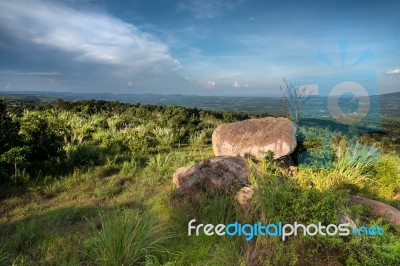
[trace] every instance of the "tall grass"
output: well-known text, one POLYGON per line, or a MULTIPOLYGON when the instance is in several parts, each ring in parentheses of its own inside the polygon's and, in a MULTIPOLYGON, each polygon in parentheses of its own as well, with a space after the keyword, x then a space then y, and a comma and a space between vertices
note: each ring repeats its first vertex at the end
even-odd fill
POLYGON ((342 181, 360 186, 361 188, 372 181, 373 181, 372 176, 373 165, 378 162, 379 158, 379 152, 377 148, 369 146, 363 145, 357 142, 353 142, 355 143, 350 143, 346 150, 345 155, 340 157, 334 162, 333 167, 333 174, 337 176, 337 178, 342 179, 342 181))
POLYGON ((5 264, 9 257, 9 255, 5 250, 5 246, 6 248, 5 244, 3 247, 0 247, 0 265, 1 265, 5 264))
POLYGON ((91 222, 93 241, 89 247, 91 256, 95 263, 99 265, 132 265, 146 262, 150 260, 154 261, 167 250, 164 243, 173 236, 164 230, 163 225, 159 223, 158 219, 152 216, 147 212, 141 214, 132 210, 122 210, 114 218, 109 215, 100 214, 101 228, 99 229, 91 222))
POLYGON ((163 155, 159 153, 154 156, 149 158, 148 165, 148 167, 158 172, 163 175, 165 175, 169 169, 170 169, 174 162, 174 158, 173 154, 170 153, 163 155))

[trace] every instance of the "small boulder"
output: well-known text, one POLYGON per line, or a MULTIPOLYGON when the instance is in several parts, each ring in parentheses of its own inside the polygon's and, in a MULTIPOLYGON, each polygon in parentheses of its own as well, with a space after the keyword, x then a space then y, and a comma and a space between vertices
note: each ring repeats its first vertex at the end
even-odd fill
POLYGON ((248 186, 243 186, 236 194, 236 200, 242 209, 243 211, 247 212, 250 208, 251 200, 253 196, 254 192, 253 188, 248 186))
POLYGON ((240 188, 248 184, 248 168, 246 159, 240 157, 222 156, 215 156, 207 159, 200 163, 187 167, 178 168, 173 175, 173 181, 177 188, 176 193, 183 194, 190 196, 196 196, 200 191, 204 191, 211 195, 218 191, 222 191, 231 192, 235 186, 240 188))
POLYGON ((216 156, 222 155, 231 156, 252 157, 256 159, 260 159, 264 157, 267 151, 272 151, 275 159, 288 155, 293 152, 297 144, 295 134, 295 127, 289 119, 281 117, 277 118, 273 117, 265 117, 267 118, 252 119, 226 124, 222 124, 215 129, 212 136, 212 143, 214 152, 216 156))

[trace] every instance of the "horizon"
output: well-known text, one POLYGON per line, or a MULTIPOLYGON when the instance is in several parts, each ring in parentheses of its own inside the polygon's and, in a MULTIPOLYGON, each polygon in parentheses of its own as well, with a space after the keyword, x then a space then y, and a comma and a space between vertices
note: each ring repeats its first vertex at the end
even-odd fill
MULTIPOLYGON (((122 96, 126 95, 133 96, 147 96, 145 95, 154 96, 171 96, 194 97, 219 97, 236 98, 240 97, 251 98, 286 98, 282 93, 270 94, 249 94, 217 95, 203 95, 189 94, 171 93, 167 94, 161 93, 124 93, 102 92, 82 92, 60 91, 49 91, 39 90, 31 91, 17 90, 15 91, 0 91, 0 95, 7 95, 18 94, 22 95, 45 94, 51 94, 80 95, 105 95, 122 96)), ((310 95, 313 97, 365 97, 365 95, 355 94, 329 95, 318 94, 316 95, 310 95)), ((369 97, 390 95, 393 94, 400 94, 400 90, 399 92, 394 92, 382 93, 378 94, 366 95, 369 97)), ((101 98, 93 98, 95 101, 101 98)))
POLYGON ((345 1, 327 1, 323 3, 287 1, 238 0, 226 2, 221 0, 159 1, 155 4, 144 1, 51 1, 41 0, 32 1, 20 0, 0 3, 0 51, 2 58, 0 65, 0 93, 7 91, 44 91, 66 93, 157 94, 169 95, 176 94, 192 96, 251 97, 245 95, 279 95, 283 77, 290 80, 305 80, 309 77, 347 74, 373 70, 376 83, 376 95, 399 92, 400 66, 400 55, 397 51, 400 44, 400 34, 395 26, 399 24, 400 3, 390 0, 384 5, 371 1, 349 3, 345 1))

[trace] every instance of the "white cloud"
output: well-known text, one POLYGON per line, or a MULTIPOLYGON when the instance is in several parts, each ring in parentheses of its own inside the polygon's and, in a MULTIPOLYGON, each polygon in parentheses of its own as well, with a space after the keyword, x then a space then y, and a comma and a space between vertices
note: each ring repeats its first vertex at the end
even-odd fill
POLYGON ((178 5, 178 11, 187 11, 191 13, 197 19, 204 19, 213 18, 221 16, 226 12, 236 7, 241 4, 245 0, 233 0, 229 1, 221 0, 181 0, 178 5))
POLYGON ((132 85, 133 87, 133 85, 132 81, 128 81, 127 85, 131 87, 132 85))
POLYGON ((398 68, 396 69, 390 70, 384 73, 389 74, 400 74, 400 69, 398 68))
POLYGON ((202 86, 206 88, 211 89, 215 87, 216 86, 216 82, 211 80, 201 80, 199 81, 202 86))
POLYGON ((10 71, 6 71, 1 73, 0 72, 0 76, 54 76, 63 75, 62 73, 56 72, 18 72, 10 71))
POLYGON ((133 69, 153 63, 164 62, 175 66, 180 63, 169 55, 167 45, 157 40, 151 35, 142 31, 133 25, 104 13, 83 11, 78 11, 54 2, 34 1, 0 1, 0 26, 19 38, 44 46, 51 47, 73 54, 75 59, 86 62, 97 62, 121 66, 133 69))

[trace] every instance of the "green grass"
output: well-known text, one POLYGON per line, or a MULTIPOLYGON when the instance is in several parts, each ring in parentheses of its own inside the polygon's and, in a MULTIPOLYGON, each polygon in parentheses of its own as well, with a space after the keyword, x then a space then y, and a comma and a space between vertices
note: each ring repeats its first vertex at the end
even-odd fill
POLYGON ((158 154, 140 154, 115 156, 103 165, 75 169, 71 174, 36 183, 25 189, 16 190, 1 200, 0 235, 0 265, 93 265, 298 265, 323 264, 373 265, 379 264, 394 265, 398 260, 400 231, 380 220, 375 220, 368 216, 368 209, 346 205, 348 193, 356 191, 362 195, 384 200, 396 207, 399 201, 383 196, 384 191, 397 190, 399 157, 383 155, 375 165, 362 162, 335 161, 332 168, 324 169, 300 168, 296 177, 287 176, 274 161, 264 160, 258 165, 252 164, 251 184, 256 189, 249 213, 243 213, 234 201, 234 195, 218 194, 212 197, 203 193, 197 201, 190 201, 175 195, 171 177, 176 168, 199 162, 212 155, 211 147, 185 147, 158 154), (318 220, 327 223, 338 223, 340 212, 345 212, 358 224, 383 224, 388 232, 383 238, 350 237, 346 238, 336 237, 329 238, 296 236, 283 243, 278 238, 258 237, 247 243, 243 237, 210 237, 203 235, 196 237, 187 237, 187 224, 192 218, 204 223, 256 222, 261 221, 314 222, 318 220), (361 168, 354 168, 359 163, 361 168))
POLYGON ((90 256, 94 263, 98 265, 133 265, 150 261, 157 261, 157 256, 168 251, 165 245, 166 241, 173 236, 167 230, 164 224, 158 219, 147 212, 139 213, 137 211, 126 209, 127 210, 118 211, 116 215, 111 216, 103 213, 100 214, 100 229, 93 223, 91 222, 92 232, 88 247, 90 256))

